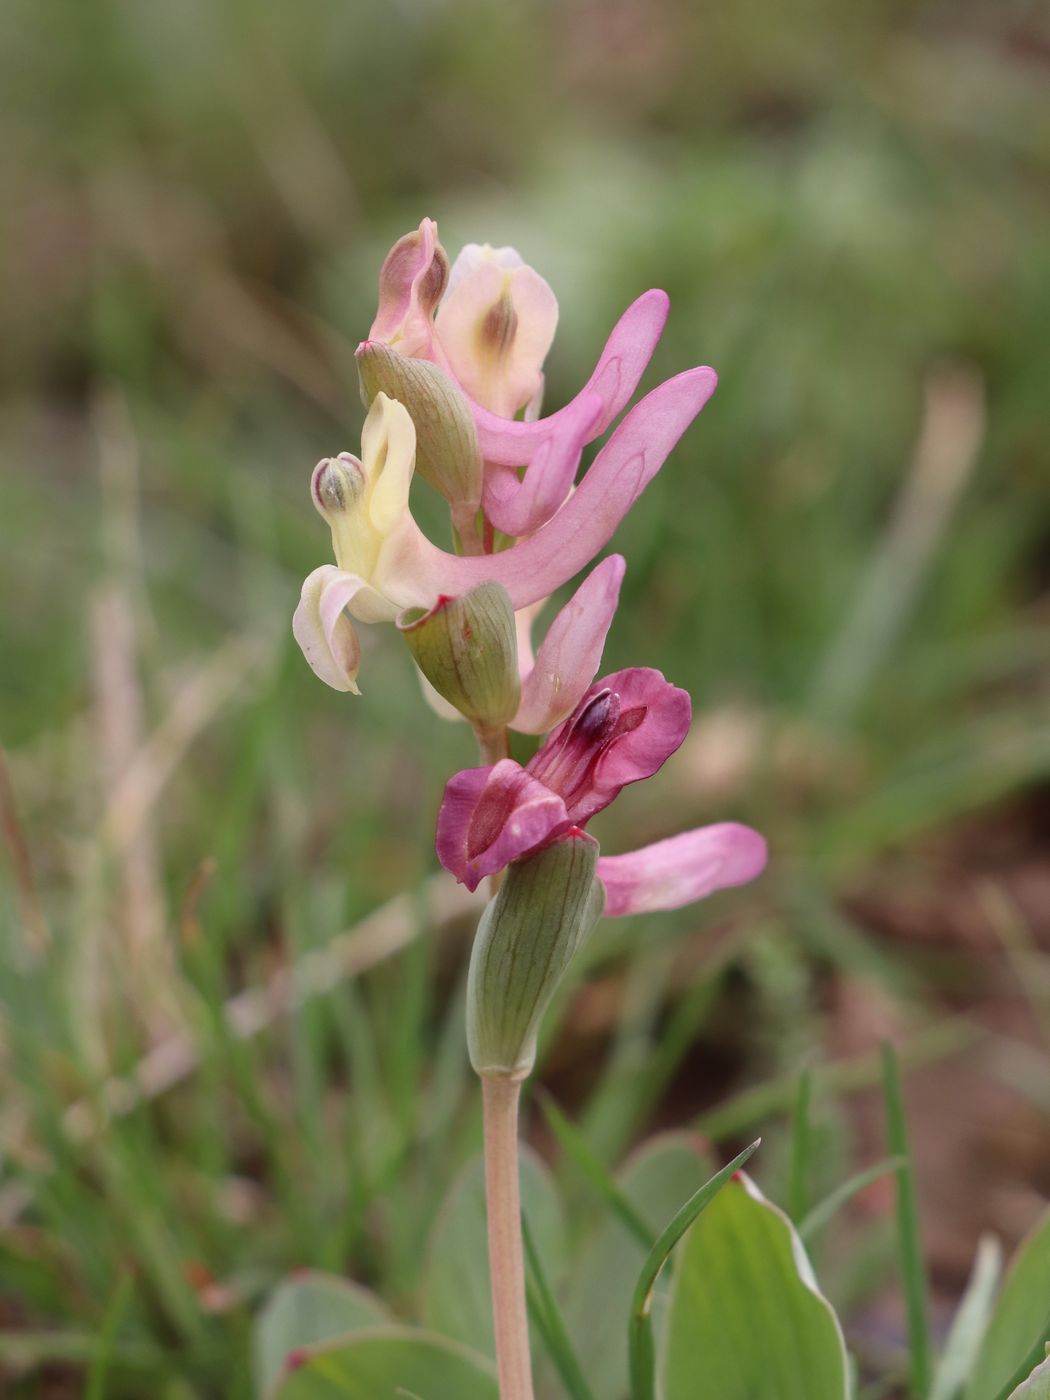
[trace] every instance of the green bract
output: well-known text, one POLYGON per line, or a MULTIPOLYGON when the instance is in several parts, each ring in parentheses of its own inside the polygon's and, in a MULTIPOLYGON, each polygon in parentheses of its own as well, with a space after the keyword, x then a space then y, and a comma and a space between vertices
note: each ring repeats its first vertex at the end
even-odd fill
POLYGON ((458 598, 441 598, 431 610, 412 609, 401 615, 397 624, 421 672, 440 695, 473 724, 484 729, 504 727, 514 717, 520 703, 521 689, 518 667, 514 614, 509 596, 501 584, 484 582, 458 598))
POLYGON ((598 844, 581 833, 554 843, 533 856, 509 866, 502 888, 482 914, 472 952, 467 989, 467 1032, 471 1063, 478 1074, 523 1077, 533 1068, 538 1024, 573 956, 601 913, 605 893, 595 876, 598 844))
POLYGON ((411 415, 417 434, 416 468, 420 475, 449 501, 458 524, 460 515, 472 518, 481 500, 483 467, 474 419, 468 402, 456 383, 440 367, 421 359, 410 359, 375 341, 367 341, 358 349, 357 360, 362 397, 367 408, 380 391, 401 402, 411 415))

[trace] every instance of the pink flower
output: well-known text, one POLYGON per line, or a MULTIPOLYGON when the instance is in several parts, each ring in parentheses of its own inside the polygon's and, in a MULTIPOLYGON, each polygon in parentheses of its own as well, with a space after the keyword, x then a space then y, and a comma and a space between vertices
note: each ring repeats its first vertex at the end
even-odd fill
MULTIPOLYGON (((651 288, 628 307, 615 325, 587 383, 566 406, 545 418, 538 417, 543 385, 542 367, 557 325, 557 302, 548 284, 511 249, 468 244, 450 270, 433 221, 425 218, 417 232, 403 237, 390 252, 380 275, 380 308, 369 335, 405 356, 427 359, 452 376, 470 404, 485 465, 482 507, 488 522, 510 537, 532 534, 555 515, 570 494, 583 447, 601 435, 629 403, 652 356, 667 319, 669 302, 665 292, 651 288)), ((714 391, 715 372, 705 365, 700 372, 714 391)))
MULTIPOLYGON (((688 695, 649 668, 628 668, 590 686, 568 718, 555 728, 525 767, 508 758, 488 767, 460 771, 447 784, 438 819, 436 850, 443 865, 472 890, 486 876, 581 829, 627 785, 653 775, 680 745, 689 727, 691 707, 688 695)), ((766 862, 765 842, 757 833, 734 823, 696 830, 625 856, 600 858, 597 872, 606 888, 606 912, 615 915, 678 907, 720 888, 754 879, 766 862)))

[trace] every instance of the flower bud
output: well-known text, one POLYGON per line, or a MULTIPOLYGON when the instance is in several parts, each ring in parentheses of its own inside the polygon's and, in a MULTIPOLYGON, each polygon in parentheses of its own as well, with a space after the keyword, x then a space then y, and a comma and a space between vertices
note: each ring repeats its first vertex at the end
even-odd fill
POLYGON ((427 360, 409 359, 377 341, 366 341, 356 351, 362 397, 367 407, 381 391, 404 404, 416 427, 416 470, 449 501, 455 515, 472 520, 480 504, 483 480, 483 466, 473 414, 465 396, 448 374, 427 360))
POLYGON ((525 1077, 534 1065, 538 1025, 573 957, 602 912, 604 896, 602 885, 595 877, 599 844, 580 830, 572 829, 566 836, 509 867, 501 888, 482 914, 472 951, 467 988, 467 1028, 470 1059, 477 1074, 525 1077))
POLYGON ((458 598, 440 597, 432 610, 410 609, 398 617, 398 625, 421 672, 437 692, 477 728, 488 729, 506 726, 516 713, 520 700, 520 680, 517 662, 515 619, 509 596, 500 583, 484 582, 458 598))
POLYGON ((391 345, 396 344, 406 356, 431 354, 433 342, 433 316, 447 285, 449 274, 448 258, 437 237, 437 224, 425 217, 417 230, 405 235, 394 244, 383 263, 379 278, 379 306, 369 336, 391 345))

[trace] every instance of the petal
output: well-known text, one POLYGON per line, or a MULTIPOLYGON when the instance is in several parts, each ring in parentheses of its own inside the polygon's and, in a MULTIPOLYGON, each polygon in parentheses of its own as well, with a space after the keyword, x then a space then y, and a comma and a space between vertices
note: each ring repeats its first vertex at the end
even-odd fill
POLYGON ((433 342, 433 315, 446 285, 448 274, 448 258, 438 241, 436 222, 424 217, 417 231, 404 236, 394 244, 383 263, 379 278, 379 304, 368 338, 397 346, 401 354, 429 356, 433 342))
POLYGON ((713 392, 718 379, 712 368, 698 367, 661 384, 637 404, 618 427, 566 502, 540 531, 496 555, 458 557, 441 550, 422 539, 415 539, 399 561, 401 587, 398 600, 401 606, 430 606, 441 593, 459 594, 489 578, 505 585, 516 611, 550 594, 581 570, 604 548, 629 510, 713 392))
POLYGON ((516 469, 502 464, 489 464, 485 474, 483 504, 486 516, 504 533, 516 537, 534 533, 554 515, 570 494, 584 445, 595 437, 593 429, 602 412, 603 405, 599 395, 584 393, 574 400, 558 434, 544 438, 520 480, 516 469))
POLYGON ((619 696, 621 716, 634 709, 645 709, 641 723, 618 738, 598 760, 593 777, 594 795, 586 799, 579 814, 573 808, 574 820, 585 820, 610 802, 625 785, 651 777, 680 746, 688 732, 691 719, 691 701, 687 692, 669 683, 660 671, 650 668, 629 668, 600 679, 592 688, 596 692, 607 688, 619 696))
POLYGON ((371 489, 369 499, 369 519, 381 538, 387 536, 409 509, 409 496, 414 467, 416 440, 415 426, 408 412, 402 404, 383 393, 378 393, 367 415, 362 432, 362 459, 371 489))
POLYGON ((313 571, 304 582, 299 603, 294 613, 292 625, 293 633, 308 663, 320 679, 338 691, 360 693, 356 681, 360 658, 360 645, 352 622, 346 611, 347 605, 360 590, 368 588, 365 580, 326 564, 313 571))
POLYGON ((450 295, 464 278, 475 271, 479 266, 486 262, 494 262, 500 267, 510 269, 523 266, 524 260, 515 248, 508 246, 494 248, 486 244, 469 243, 465 245, 451 266, 446 295, 450 295))
POLYGON ((570 825, 562 800, 533 778, 513 760, 505 759, 493 766, 460 771, 447 784, 438 817, 436 851, 443 866, 473 891, 486 875, 495 873, 570 825))
POLYGON ((721 823, 689 831, 621 856, 600 857, 597 872, 606 890, 605 914, 617 916, 678 908, 703 898, 719 889, 748 883, 762 872, 767 860, 767 846, 763 837, 748 827, 734 823, 721 823))
POLYGON ((595 568, 553 621, 540 648, 534 665, 524 682, 521 705, 511 725, 518 731, 531 734, 546 733, 571 713, 590 684, 600 662, 605 640, 616 608, 625 568, 623 556, 611 555, 595 568))
POLYGON ((502 264, 483 249, 470 267, 460 272, 442 301, 435 332, 449 367, 461 386, 477 403, 503 418, 511 418, 534 397, 541 384, 543 363, 553 339, 558 319, 557 301, 547 282, 529 266, 502 264))
POLYGON ((475 405, 475 414, 483 456, 487 461, 517 466, 528 463, 545 439, 561 434, 578 400, 585 395, 597 394, 604 408, 593 426, 592 438, 600 435, 629 402, 651 358, 667 319, 669 300, 663 291, 652 289, 641 296, 625 311, 611 333, 593 373, 585 386, 569 405, 546 418, 531 422, 513 421, 490 412, 480 405, 475 405))

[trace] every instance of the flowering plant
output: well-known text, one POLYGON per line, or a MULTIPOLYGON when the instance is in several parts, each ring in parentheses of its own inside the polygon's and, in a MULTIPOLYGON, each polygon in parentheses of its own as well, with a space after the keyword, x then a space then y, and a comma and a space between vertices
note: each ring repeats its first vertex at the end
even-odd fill
MULTIPOLYGON (((559 312, 550 286, 513 249, 468 245, 451 266, 430 219, 393 246, 381 269, 377 315, 356 357, 367 416, 358 457, 344 452, 319 462, 312 477, 313 503, 330 527, 335 560, 308 575, 292 626, 314 673, 334 689, 357 693, 361 655, 356 624, 392 623, 407 645, 428 702, 445 718, 466 720, 477 734, 481 763, 449 776, 437 816, 436 853, 445 869, 472 892, 487 880, 491 891, 474 939, 466 995, 467 1043, 482 1088, 488 1259, 499 1400, 534 1400, 522 1230, 517 1121, 521 1086, 533 1068, 543 1014, 597 919, 673 909, 755 878, 766 864, 766 842, 751 828, 729 821, 682 832, 627 854, 603 854, 587 826, 626 786, 652 777, 685 740, 692 720, 690 696, 648 665, 631 666, 595 679, 618 603, 626 562, 616 553, 594 562, 715 389, 716 375, 704 365, 663 382, 627 411, 578 481, 582 452, 626 410, 662 332, 669 305, 663 292, 647 291, 620 316, 585 386, 566 406, 543 417, 544 366, 559 312), (444 551, 426 537, 411 514, 411 485, 416 472, 448 503, 455 549, 444 551), (590 569, 534 649, 531 627, 549 595, 590 569), (524 762, 510 756, 510 732, 540 739, 524 762)), ((573 1400, 655 1400, 740 1400, 773 1394, 785 1400, 850 1400, 850 1373, 839 1321, 818 1288, 802 1239, 808 1223, 779 1212, 740 1170, 755 1143, 693 1194, 658 1236, 612 1182, 605 1189, 648 1247, 629 1308, 627 1366, 607 1383, 600 1351, 585 1375, 532 1250, 532 1317, 573 1400), (658 1277, 671 1251, 687 1231, 658 1353, 651 1308, 658 1277)), ((496 1400, 485 1361, 429 1336, 401 1331, 340 1347, 335 1342, 289 1352, 276 1379, 280 1400, 326 1395, 427 1394, 428 1400, 496 1400)), ((1014 1374, 972 1347, 972 1358, 1007 1388, 965 1392, 967 1400, 1046 1393, 1035 1355, 1014 1374)), ((927 1395, 929 1349, 917 1292, 912 1315, 913 1392, 927 1395)), ((886 1090, 898 1170, 906 1160, 894 1061, 887 1053, 886 1090)), ((288 1307, 334 1307, 321 1280, 310 1279, 283 1300, 288 1307)), ((952 1400, 957 1357, 947 1352, 932 1395, 952 1400)), ((617 1279, 600 1279, 603 1305, 617 1279)))

